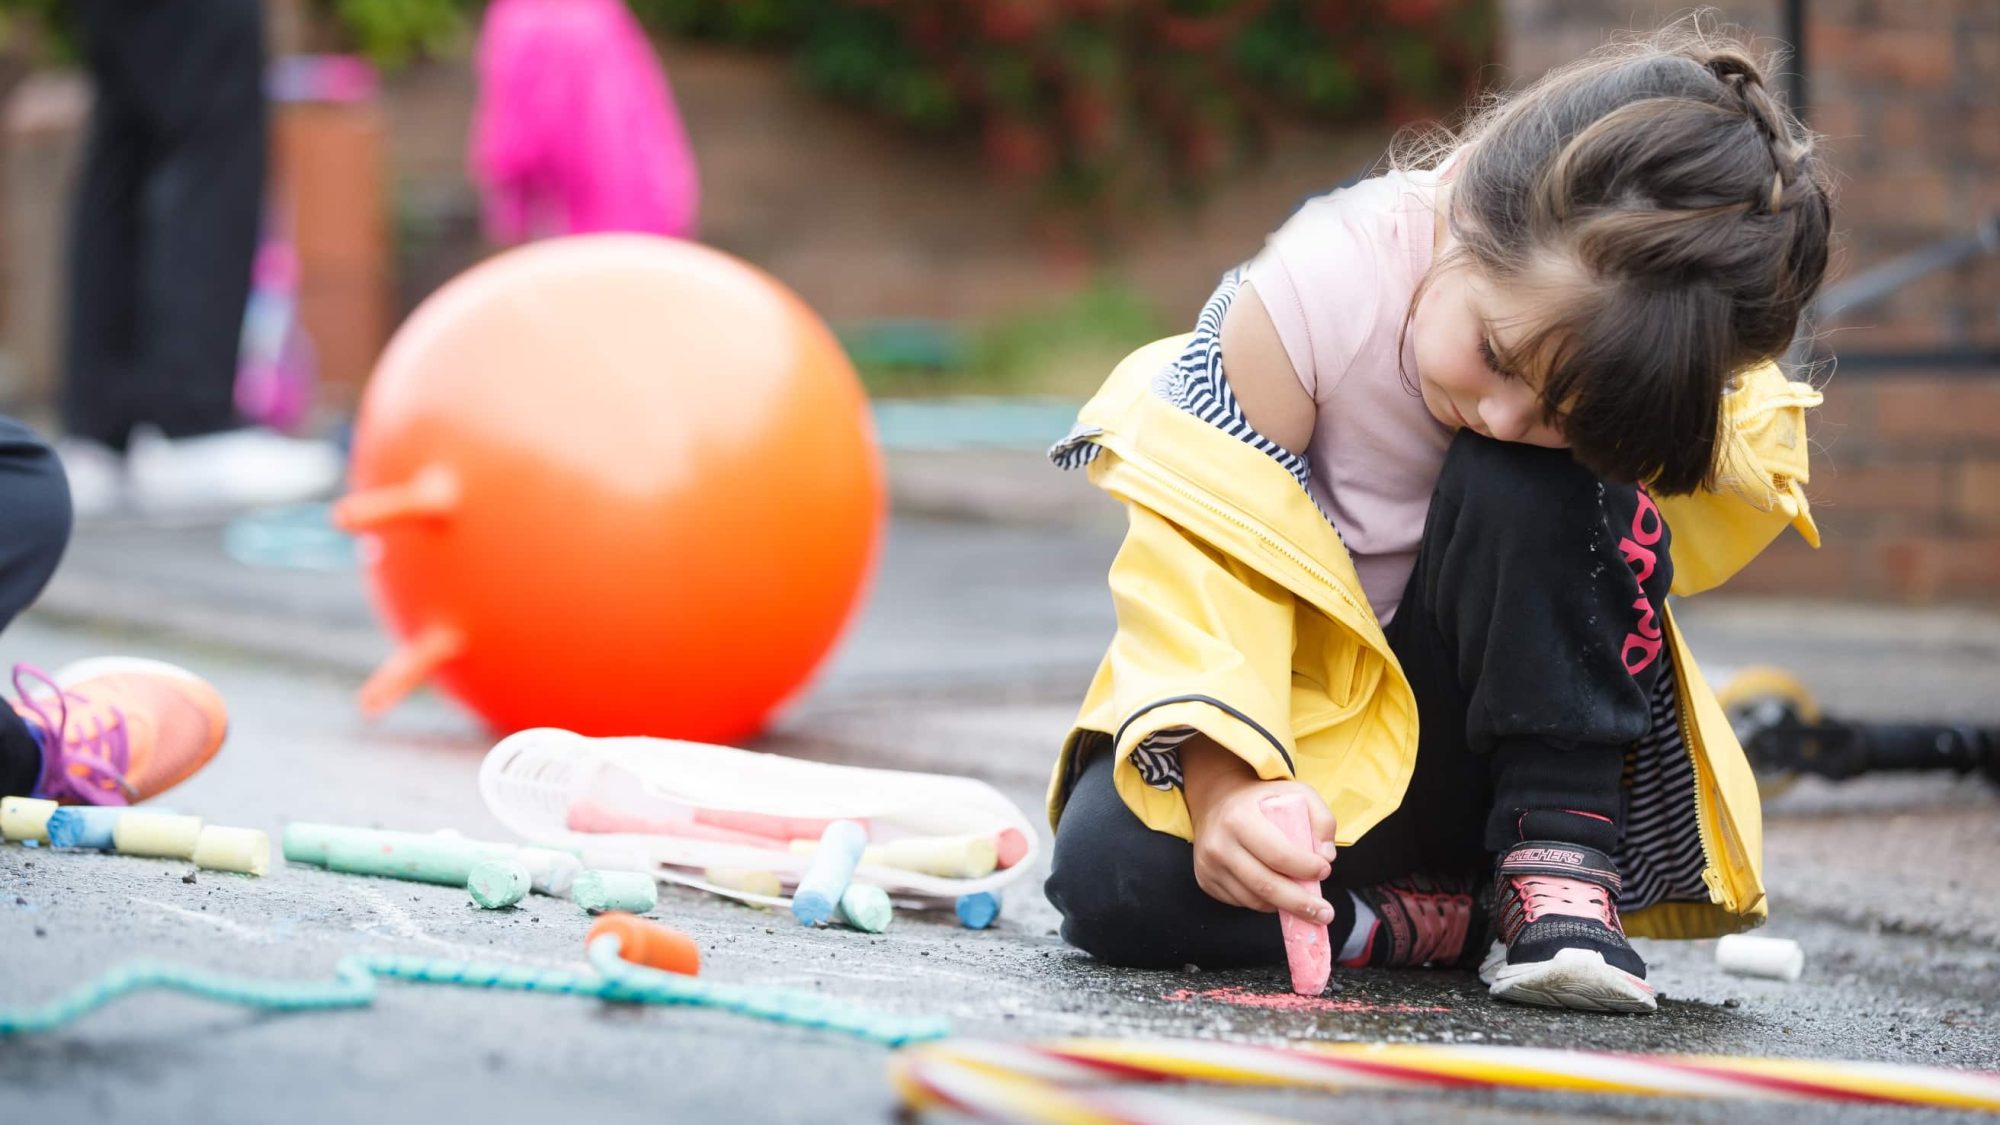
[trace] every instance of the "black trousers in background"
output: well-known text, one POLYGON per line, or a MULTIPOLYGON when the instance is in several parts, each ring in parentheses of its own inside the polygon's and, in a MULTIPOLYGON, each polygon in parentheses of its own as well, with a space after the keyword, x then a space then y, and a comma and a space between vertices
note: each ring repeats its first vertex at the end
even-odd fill
MULTIPOLYGON (((52 450, 31 430, 10 418, 0 417, 0 630, 4 628, 39 596, 61 559, 72 531, 72 514, 66 475, 52 450)), ((25 796, 34 788, 41 766, 40 746, 11 707, 0 702, 0 795, 25 796)))
POLYGON ((259 0, 74 0, 96 96, 85 161, 73 212, 62 419, 67 432, 123 450, 134 426, 152 424, 171 437, 196 436, 238 425, 233 399, 238 351, 260 221, 267 148, 262 17, 259 0))
MULTIPOLYGON (((1413 874, 1484 874, 1493 853, 1523 838, 1552 838, 1614 851, 1622 821, 1624 750, 1650 728, 1650 696, 1667 654, 1654 643, 1671 578, 1667 528, 1640 490, 1598 480, 1563 451, 1504 443, 1461 432, 1450 448, 1432 502, 1413 575, 1386 634, 1417 695, 1421 732, 1414 772, 1401 806, 1336 859, 1327 892, 1367 886, 1413 874)), ((1078 777, 1060 817, 1046 892, 1062 915, 1065 940, 1109 963, 1166 969, 1192 963, 1211 968, 1281 962, 1280 928, 1270 916, 1221 903, 1202 891, 1194 878, 1190 843, 1146 828, 1115 793, 1111 757, 1101 753, 1078 777)))

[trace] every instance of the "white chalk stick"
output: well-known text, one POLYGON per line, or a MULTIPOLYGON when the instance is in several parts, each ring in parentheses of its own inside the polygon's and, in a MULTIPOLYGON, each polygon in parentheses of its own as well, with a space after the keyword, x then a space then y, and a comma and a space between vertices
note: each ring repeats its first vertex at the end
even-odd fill
POLYGON ((531 890, 535 893, 551 897, 561 897, 568 894, 576 877, 584 869, 580 858, 570 853, 547 848, 521 847, 511 858, 523 866, 529 873, 531 890))
POLYGON ((34 841, 46 844, 49 840, 47 825, 49 819, 59 808, 58 802, 24 797, 0 797, 0 837, 13 842, 34 841))
POLYGON ((815 926, 830 920, 859 863, 867 842, 866 829, 854 821, 836 821, 826 828, 793 897, 792 911, 802 925, 815 926))
POLYGON ((272 852, 269 836, 261 830, 218 826, 200 827, 191 857, 196 866, 203 869, 263 876, 269 868, 272 852))
POLYGON ((1727 935, 1719 940, 1716 949, 1716 964, 1726 972, 1736 975, 1788 981, 1797 981, 1803 973, 1804 953, 1798 943, 1790 939, 1739 935, 1727 935))
POLYGON ((114 827, 114 847, 118 853, 131 856, 184 859, 192 859, 203 827, 201 817, 133 811, 119 818, 114 827))

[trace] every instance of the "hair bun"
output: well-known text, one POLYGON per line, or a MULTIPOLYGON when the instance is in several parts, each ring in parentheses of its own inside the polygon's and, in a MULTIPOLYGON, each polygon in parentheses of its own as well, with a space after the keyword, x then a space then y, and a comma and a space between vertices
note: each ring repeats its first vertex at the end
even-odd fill
POLYGON ((1704 65, 1717 78, 1727 84, 1732 78, 1748 85, 1763 85, 1762 74, 1753 61, 1737 53, 1728 51, 1718 51, 1706 60, 1704 65))

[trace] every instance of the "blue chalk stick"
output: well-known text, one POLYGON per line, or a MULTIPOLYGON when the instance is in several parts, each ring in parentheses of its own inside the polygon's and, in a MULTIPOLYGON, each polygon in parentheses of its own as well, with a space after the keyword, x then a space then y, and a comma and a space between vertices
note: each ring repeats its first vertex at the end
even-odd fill
POLYGON ((791 910, 802 925, 813 926, 825 923, 832 918, 839 899, 847 887, 867 845, 866 830, 854 821, 835 821, 825 829, 810 863, 794 893, 791 910))
POLYGON ((986 929, 993 923, 1000 911, 1000 902, 997 894, 990 892, 978 892, 961 896, 955 901, 955 911, 962 925, 974 929, 986 929))
POLYGON ((123 808, 81 805, 61 807, 51 814, 47 823, 47 831, 50 844, 55 847, 109 850, 113 848, 113 831, 118 818, 127 810, 123 808))

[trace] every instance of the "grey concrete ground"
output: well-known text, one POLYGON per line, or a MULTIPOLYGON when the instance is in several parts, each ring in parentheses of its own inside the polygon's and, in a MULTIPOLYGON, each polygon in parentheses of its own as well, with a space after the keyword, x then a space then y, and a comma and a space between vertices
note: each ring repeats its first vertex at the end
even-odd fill
MULTIPOLYGON (((892 1012, 948 1015, 960 1034, 1009 1038, 1084 1035, 1477 1042, 1845 1058, 2000 1068, 2000 792, 1975 779, 1923 776, 1800 785, 1771 804, 1767 821, 1773 933, 1803 943, 1807 975, 1794 985, 1725 977, 1713 967, 1712 942, 1645 945, 1666 1002, 1653 1018, 1608 1017, 1495 1007, 1469 976, 1437 972, 1340 973, 1341 990, 1312 1010, 1268 1010, 1250 1002, 1282 990, 1282 971, 1163 973, 1105 970, 1064 946, 1033 876, 1010 889, 1002 924, 983 934, 906 914, 882 937, 823 930, 689 893, 667 892, 660 913, 701 941, 710 979, 809 988, 892 1012)), ((173 996, 135 998, 48 1037, 0 1043, 0 1096, 12 1116, 48 1113, 113 1121, 529 1121, 557 1116, 698 1121, 883 1120, 894 1112, 883 1048, 691 1009, 615 1009, 576 999, 387 983, 372 1009, 267 1017, 173 996)), ((216 528, 86 528, 43 608, 0 638, 0 660, 60 663, 113 649, 179 660, 216 680, 234 708, 233 741, 215 765, 171 795, 175 808, 274 831, 296 818, 498 835, 472 784, 488 736, 446 700, 423 696, 374 726, 354 714, 350 695, 384 645, 369 620, 356 574, 247 569, 222 555, 216 528)), ((1116 535, 1099 521, 1037 526, 899 522, 866 612, 815 689, 787 713, 763 746, 816 758, 977 774, 1035 811, 1046 766, 1111 624, 1101 578, 1116 535)), ((510 914, 481 914, 453 890, 282 868, 262 880, 189 872, 186 864, 6 847, 0 853, 0 1005, 31 1003, 136 955, 276 978, 325 977, 342 954, 360 949, 554 966, 579 964, 587 919, 566 902, 537 898, 510 914)), ((2000 618, 1987 610, 1912 611, 1719 601, 1683 606, 1684 622, 1711 663, 1781 662, 1801 674, 1831 711, 2000 721, 2000 618)), ((1513 1120, 1561 1115, 1736 1119, 1744 1108, 1518 1095, 1253 1095, 1189 1094, 1309 1120, 1345 1112, 1513 1120)), ((1815 1119, 1904 1119, 1903 1111, 1845 1109, 1815 1119)), ((1749 1116, 1774 1120, 1797 1112, 1770 1106, 1749 1116)))

